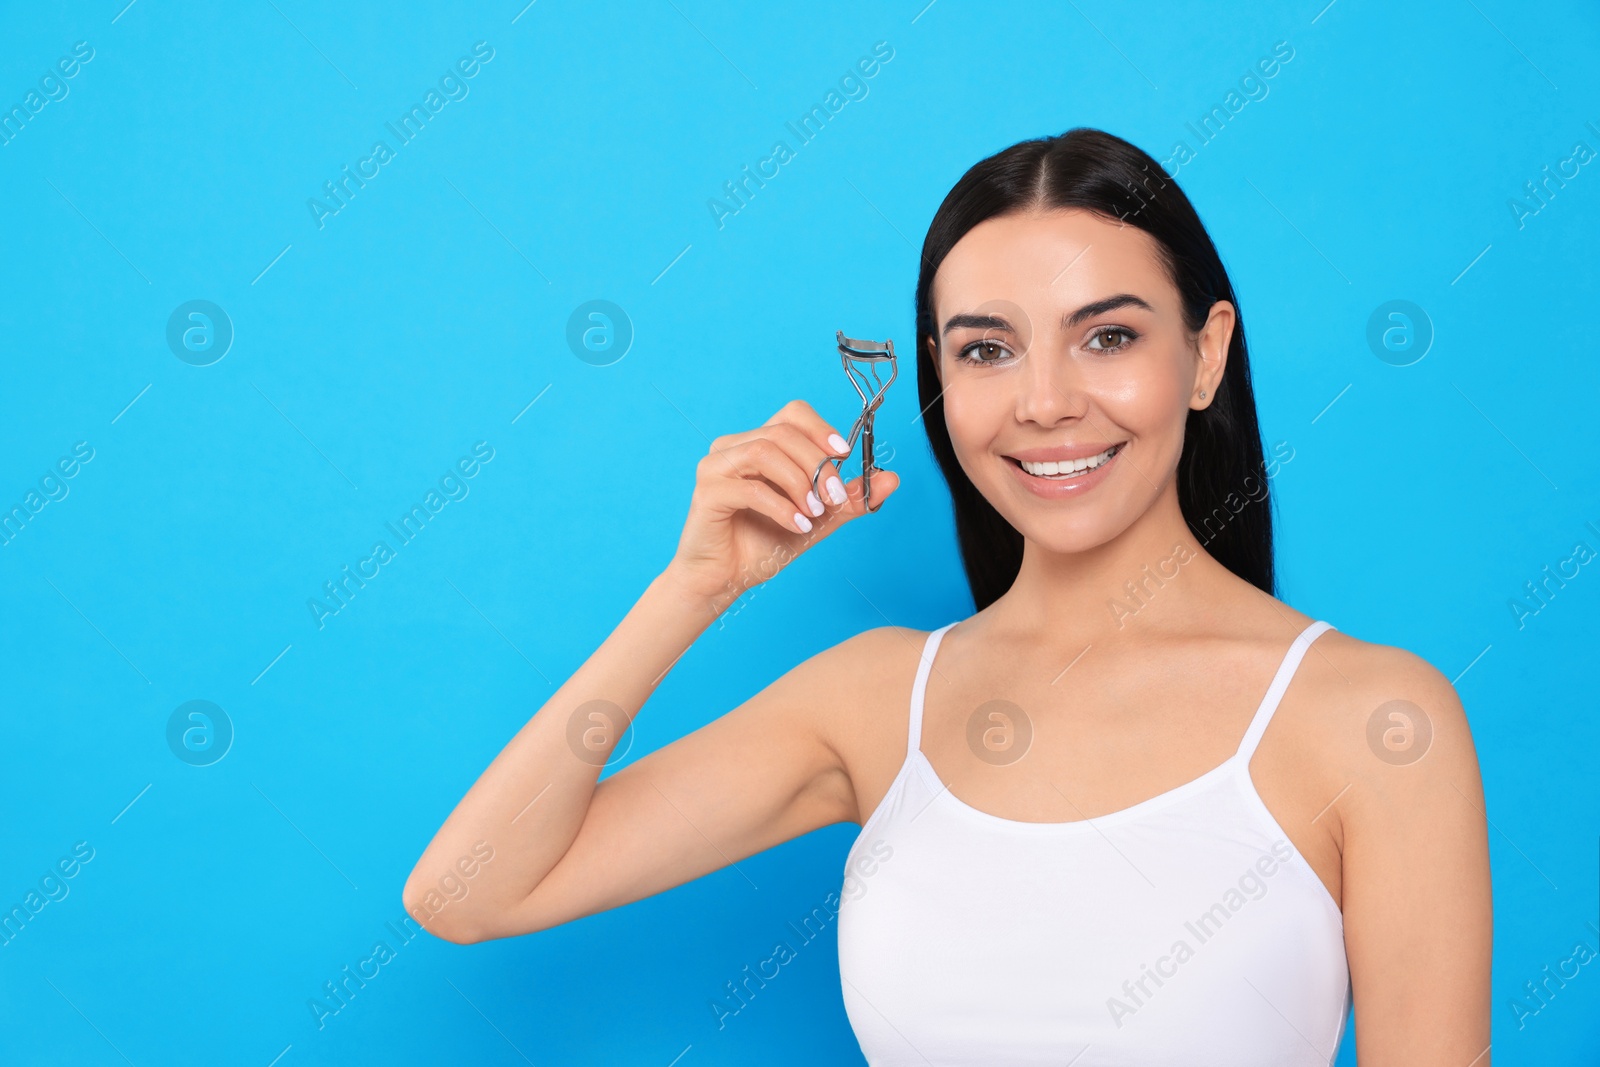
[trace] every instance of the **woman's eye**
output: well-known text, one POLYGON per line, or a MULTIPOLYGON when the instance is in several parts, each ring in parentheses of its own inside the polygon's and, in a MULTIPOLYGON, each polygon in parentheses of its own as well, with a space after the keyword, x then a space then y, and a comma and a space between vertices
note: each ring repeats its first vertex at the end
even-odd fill
POLYGON ((985 340, 973 343, 962 350, 960 356, 965 362, 980 364, 998 362, 1007 354, 1007 350, 996 342, 985 340))
POLYGON ((1089 348, 1100 351, 1114 351, 1124 347, 1132 341, 1135 335, 1123 328, 1117 327, 1109 327, 1097 331, 1091 336, 1089 348), (1114 343, 1106 343, 1103 339, 1109 337, 1116 339, 1114 343))

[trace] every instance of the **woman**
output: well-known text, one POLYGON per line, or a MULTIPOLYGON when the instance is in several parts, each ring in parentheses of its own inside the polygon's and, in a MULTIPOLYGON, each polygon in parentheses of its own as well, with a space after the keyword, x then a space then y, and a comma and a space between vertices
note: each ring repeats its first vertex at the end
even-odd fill
MULTIPOLYGON (((1268 480, 1294 452, 1286 441, 1263 457, 1237 300, 1215 249, 1186 197, 1142 150, 1098 130, 1019 143, 973 167, 944 200, 926 236, 916 299, 918 407, 954 502, 959 545, 978 613, 925 634, 892 625, 866 631, 805 661, 733 711, 596 784, 600 765, 654 685, 751 576, 863 514, 859 479, 816 500, 809 473, 844 450, 836 429, 795 400, 759 428, 718 438, 702 461, 678 552, 613 633, 502 751, 446 821, 409 878, 404 901, 435 934, 461 943, 540 930, 660 892, 817 828, 847 820, 864 825, 848 859, 838 930, 844 1004, 870 1064, 1328 1064, 1336 1053, 1352 994, 1361 1063, 1476 1067, 1489 1063, 1490 883, 1482 789, 1468 724, 1450 683, 1416 655, 1351 638, 1275 599, 1268 480), (429 892, 476 846, 494 849, 459 902, 429 892)), ((875 500, 893 495, 897 475, 876 475, 875 500)), ((1351 449, 1351 471, 1372 457, 1351 449)))

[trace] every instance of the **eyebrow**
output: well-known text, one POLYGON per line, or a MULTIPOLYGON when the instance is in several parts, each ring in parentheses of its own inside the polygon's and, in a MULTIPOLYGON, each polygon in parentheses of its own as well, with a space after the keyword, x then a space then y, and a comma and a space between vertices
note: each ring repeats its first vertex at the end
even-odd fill
MULTIPOLYGON (((1147 301, 1131 293, 1120 293, 1085 305, 1061 319, 1061 329, 1070 330, 1087 319, 1125 307, 1136 307, 1151 312, 1155 310, 1147 301)), ((1004 316, 963 313, 951 316, 944 325, 942 334, 947 335, 955 329, 972 328, 1013 332, 1013 327, 1004 316)))

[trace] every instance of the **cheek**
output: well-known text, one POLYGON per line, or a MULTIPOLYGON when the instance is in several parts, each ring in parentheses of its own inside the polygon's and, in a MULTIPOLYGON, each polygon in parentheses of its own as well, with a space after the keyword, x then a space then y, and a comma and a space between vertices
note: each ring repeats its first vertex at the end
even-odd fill
POLYGON ((1094 378, 1091 389, 1098 406, 1121 427, 1143 438, 1154 440, 1169 434, 1181 436, 1188 411, 1188 391, 1184 386, 1184 378, 1165 357, 1135 361, 1106 368, 1094 378))
POLYGON ((953 381, 943 394, 944 417, 958 458, 984 453, 997 434, 1015 415, 1016 400, 1001 383, 1002 379, 992 378, 988 381, 963 380, 953 381))

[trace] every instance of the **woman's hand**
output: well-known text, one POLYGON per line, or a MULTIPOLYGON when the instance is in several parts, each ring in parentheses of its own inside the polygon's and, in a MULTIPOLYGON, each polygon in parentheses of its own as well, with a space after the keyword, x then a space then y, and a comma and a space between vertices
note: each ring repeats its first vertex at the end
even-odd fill
MULTIPOLYGON (((715 604, 718 611, 851 519, 864 513, 862 478, 843 484, 832 464, 819 480, 820 498, 812 492, 811 475, 825 458, 837 461, 846 454, 844 438, 801 399, 791 400, 760 428, 715 438, 708 454, 699 462, 688 517, 669 571, 684 590, 715 604)), ((878 470, 874 490, 874 503, 887 499, 898 486, 898 475, 878 470)))
MULTIPOLYGON (((811 501, 811 475, 830 458, 842 458, 844 443, 808 405, 794 400, 758 429, 718 438, 697 469, 695 490, 677 553, 614 630, 501 750, 440 827, 410 875, 401 896, 409 913, 436 935, 463 944, 543 929, 668 890, 731 863, 729 848, 742 858, 852 816, 853 798, 839 785, 846 773, 815 709, 833 707, 865 677, 876 645, 853 641, 812 657, 730 713, 599 780, 617 745, 662 679, 712 621, 745 590, 863 511, 861 480, 838 486, 843 503, 811 501), (473 859, 480 865, 469 895, 448 894, 473 859)), ((885 472, 874 496, 893 493, 899 479, 885 472)), ((820 486, 823 496, 838 473, 829 465, 820 486)))

